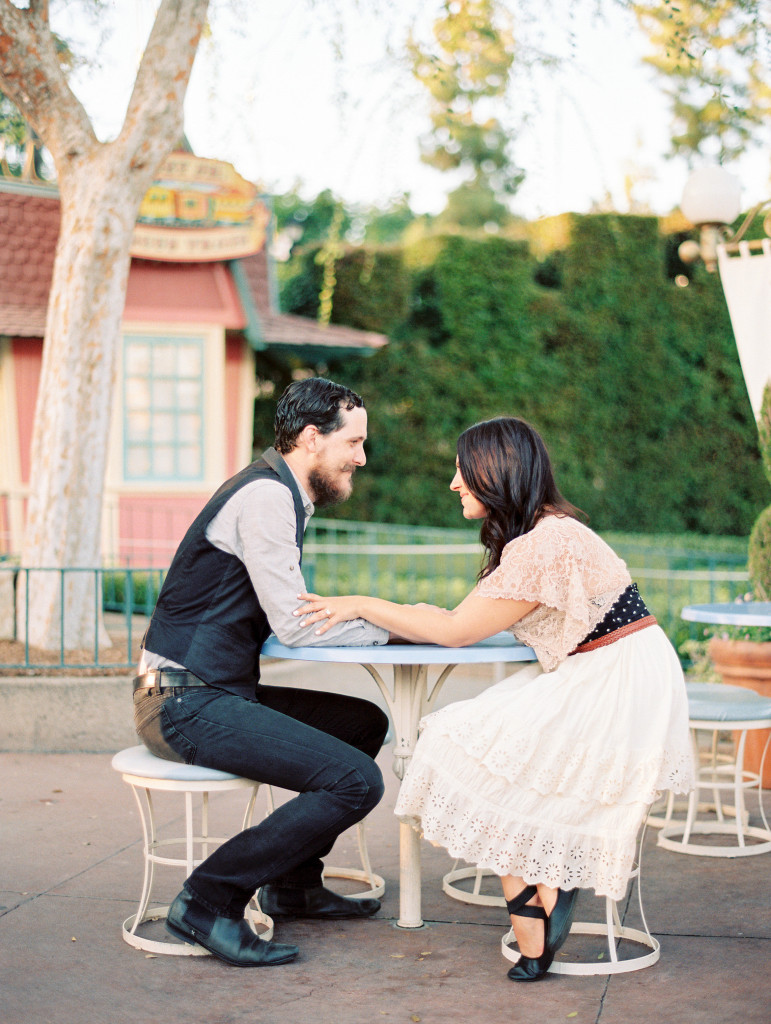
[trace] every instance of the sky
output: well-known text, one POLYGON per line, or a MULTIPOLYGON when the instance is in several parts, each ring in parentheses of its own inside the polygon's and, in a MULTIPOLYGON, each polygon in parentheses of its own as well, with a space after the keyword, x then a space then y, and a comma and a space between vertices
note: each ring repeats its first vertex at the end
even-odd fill
MULTIPOLYGON (((437 0, 212 0, 209 36, 201 42, 185 106, 186 133, 196 154, 231 161, 241 175, 275 193, 297 188, 308 199, 327 188, 347 202, 382 206, 405 192, 415 212, 439 212, 458 180, 420 162, 419 138, 429 127, 428 95, 411 75, 404 59, 404 45, 411 28, 425 40, 442 4, 437 0)), ((528 176, 512 202, 512 211, 530 220, 567 211, 586 212, 600 204, 625 212, 633 208, 663 214, 677 207, 689 171, 683 160, 667 159, 670 116, 660 85, 642 61, 648 45, 628 13, 606 0, 599 19, 594 0, 534 0, 510 5, 521 13, 514 30, 532 46, 563 58, 561 70, 516 74, 507 101, 493 112, 515 131, 514 156, 528 176)), ((102 67, 75 77, 73 87, 89 113, 100 138, 112 138, 120 128, 137 65, 157 6, 156 0, 112 0, 99 24, 114 27, 99 52, 102 67)), ((766 146, 728 168, 740 178, 744 208, 771 195, 771 154, 766 146)), ((97 34, 80 5, 67 2, 53 8, 53 26, 90 54, 97 52, 97 34)))

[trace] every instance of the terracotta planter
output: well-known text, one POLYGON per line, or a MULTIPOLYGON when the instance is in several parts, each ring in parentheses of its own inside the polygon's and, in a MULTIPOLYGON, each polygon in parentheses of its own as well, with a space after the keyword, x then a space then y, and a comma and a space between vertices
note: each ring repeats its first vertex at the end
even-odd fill
MULTIPOLYGON (((758 642, 746 640, 728 640, 713 638, 708 645, 708 653, 724 683, 745 687, 771 699, 771 642, 758 642)), ((751 771, 759 771, 763 752, 770 730, 755 730, 747 734, 744 764, 751 771)), ((763 789, 771 788, 771 746, 765 760, 763 776, 763 789)))

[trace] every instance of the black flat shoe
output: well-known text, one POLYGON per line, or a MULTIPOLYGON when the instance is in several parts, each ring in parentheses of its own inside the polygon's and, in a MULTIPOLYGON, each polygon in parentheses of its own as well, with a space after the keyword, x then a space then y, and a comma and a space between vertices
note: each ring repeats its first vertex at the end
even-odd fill
POLYGON ((554 957, 545 952, 541 957, 533 958, 521 956, 518 962, 508 971, 507 976, 510 980, 524 982, 538 981, 546 977, 554 957))
POLYGON ((255 934, 244 919, 233 919, 214 914, 192 898, 184 889, 175 899, 169 909, 165 924, 166 929, 172 934, 188 943, 201 945, 218 958, 233 966, 248 967, 279 965, 293 960, 299 953, 297 946, 264 941, 255 934))
POLYGON ((554 958, 554 954, 550 947, 547 937, 549 919, 543 907, 530 906, 526 903, 536 894, 537 890, 535 886, 526 886, 514 899, 507 901, 506 906, 510 915, 535 918, 544 921, 544 951, 539 957, 527 957, 521 954, 519 959, 507 973, 507 977, 512 981, 529 982, 540 980, 546 976, 554 958))
POLYGON ((564 943, 569 934, 572 921, 574 917, 577 903, 578 887, 570 890, 559 889, 557 900, 546 925, 546 942, 553 956, 564 943))
POLYGON ((356 899, 342 896, 322 886, 305 889, 294 889, 268 885, 262 887, 258 895, 261 911, 274 919, 286 917, 328 919, 365 918, 377 913, 381 906, 380 900, 373 898, 356 899))

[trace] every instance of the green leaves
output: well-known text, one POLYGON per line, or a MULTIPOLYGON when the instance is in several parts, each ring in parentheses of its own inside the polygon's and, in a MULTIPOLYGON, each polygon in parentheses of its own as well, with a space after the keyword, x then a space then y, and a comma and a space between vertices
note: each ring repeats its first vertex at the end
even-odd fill
MULTIPOLYGON (((349 519, 445 526, 464 525, 450 487, 457 437, 470 423, 501 414, 520 415, 538 427, 550 448, 559 485, 567 497, 588 513, 596 530, 747 535, 768 496, 752 417, 719 279, 698 270, 688 288, 676 288, 667 275, 667 247, 655 218, 614 215, 571 217, 556 238, 545 272, 524 242, 457 234, 428 236, 401 249, 350 249, 337 261, 332 321, 390 334, 390 345, 369 358, 329 366, 329 373, 363 394, 369 413, 368 467, 357 476, 353 497, 334 514, 349 519)), ((309 253, 299 282, 312 273, 317 296, 322 274, 309 253)))

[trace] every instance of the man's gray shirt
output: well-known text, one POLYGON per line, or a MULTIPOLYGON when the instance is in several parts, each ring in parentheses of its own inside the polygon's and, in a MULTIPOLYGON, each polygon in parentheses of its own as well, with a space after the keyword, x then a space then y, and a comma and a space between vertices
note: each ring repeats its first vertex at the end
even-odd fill
MULTIPOLYGON (((233 495, 207 525, 205 535, 212 545, 240 559, 246 567, 257 597, 278 640, 286 646, 360 646, 386 644, 389 638, 389 632, 362 619, 338 623, 322 636, 316 636, 313 628, 301 628, 301 618, 292 614, 300 603, 298 595, 307 590, 300 566, 300 554, 296 540, 296 519, 293 498, 288 487, 276 480, 260 479, 245 485, 233 495)), ((139 673, 155 668, 180 666, 149 651, 144 651, 139 666, 139 673)), ((314 505, 295 476, 305 512, 305 529, 314 511, 314 505)))

